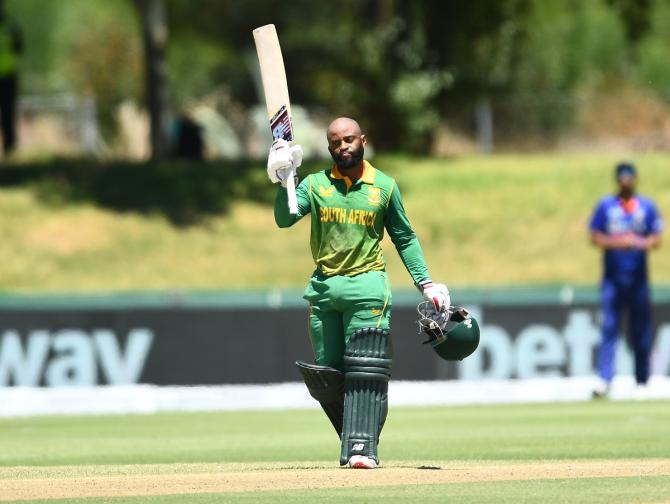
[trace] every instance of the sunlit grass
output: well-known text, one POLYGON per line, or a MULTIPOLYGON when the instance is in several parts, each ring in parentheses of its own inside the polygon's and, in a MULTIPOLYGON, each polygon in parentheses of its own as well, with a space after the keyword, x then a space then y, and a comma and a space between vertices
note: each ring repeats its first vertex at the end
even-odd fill
MULTIPOLYGON (((53 291, 152 289, 230 289, 260 287, 302 287, 313 268, 309 247, 309 224, 306 219, 289 230, 275 228, 271 206, 252 202, 234 202, 229 213, 190 227, 175 227, 162 216, 115 212, 86 203, 53 206, 37 199, 29 188, 4 188, 0 193, 0 228, 3 238, 0 242, 0 290, 53 291)), ((619 155, 551 154, 545 155, 499 155, 488 157, 474 156, 447 160, 383 155, 374 164, 398 179, 408 214, 421 241, 433 277, 455 286, 484 286, 518 284, 594 284, 600 275, 600 255, 587 241, 586 224, 596 200, 613 189, 612 168, 619 155)), ((670 205, 670 156, 653 154, 637 158, 640 175, 640 191, 655 199, 663 213, 670 205)), ((383 244, 394 288, 411 287, 411 281, 388 239, 383 244)), ((670 283, 670 256, 662 250, 652 255, 652 278, 659 282, 670 283)))

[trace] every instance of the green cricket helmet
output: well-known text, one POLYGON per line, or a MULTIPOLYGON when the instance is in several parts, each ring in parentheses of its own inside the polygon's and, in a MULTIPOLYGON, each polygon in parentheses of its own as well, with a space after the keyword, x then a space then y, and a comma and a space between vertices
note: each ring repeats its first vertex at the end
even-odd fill
POLYGON ((435 352, 442 358, 449 361, 462 360, 473 353, 479 345, 480 337, 480 332, 478 323, 465 308, 453 306, 440 310, 436 310, 434 304, 429 301, 424 301, 417 306, 419 317, 418 323, 420 328, 419 334, 423 333, 429 338, 422 343, 426 344, 430 343, 435 352))

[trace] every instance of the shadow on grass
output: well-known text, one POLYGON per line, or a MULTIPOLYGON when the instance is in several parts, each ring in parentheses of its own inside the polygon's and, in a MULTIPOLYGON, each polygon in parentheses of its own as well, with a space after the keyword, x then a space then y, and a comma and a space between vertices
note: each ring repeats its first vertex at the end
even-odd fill
POLYGON ((227 162, 200 162, 178 161, 136 163, 126 162, 104 162, 84 160, 55 160, 43 163, 7 165, 0 168, 0 187, 21 186, 31 188, 42 202, 56 207, 79 202, 89 202, 104 208, 120 212, 135 212, 143 214, 162 214, 175 226, 182 227, 202 223, 207 217, 225 214, 233 200, 243 199, 271 204, 276 190, 268 181, 262 163, 249 161, 227 162))

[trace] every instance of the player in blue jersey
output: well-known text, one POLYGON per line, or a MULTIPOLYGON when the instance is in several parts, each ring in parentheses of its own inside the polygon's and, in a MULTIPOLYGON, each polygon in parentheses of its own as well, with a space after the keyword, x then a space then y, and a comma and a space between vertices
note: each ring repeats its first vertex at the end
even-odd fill
POLYGON ((615 352, 622 314, 628 310, 629 336, 634 353, 636 382, 641 388, 646 385, 650 372, 650 355, 652 343, 652 323, 647 261, 647 251, 659 247, 663 225, 661 216, 652 200, 636 193, 637 173, 633 163, 621 163, 616 166, 615 176, 618 187, 617 194, 603 197, 597 204, 590 221, 591 243, 604 250, 604 267, 601 288, 602 326, 602 339, 597 361, 597 367, 600 381, 593 393, 594 397, 602 397, 608 394, 614 373, 615 352))

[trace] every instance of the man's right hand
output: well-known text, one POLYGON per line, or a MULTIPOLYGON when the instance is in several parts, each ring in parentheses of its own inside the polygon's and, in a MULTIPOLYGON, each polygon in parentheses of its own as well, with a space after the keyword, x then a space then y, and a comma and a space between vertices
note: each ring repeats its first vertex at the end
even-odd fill
POLYGON ((647 250, 652 247, 656 246, 656 241, 640 235, 630 232, 613 235, 609 235, 596 231, 591 233, 591 239, 592 243, 606 250, 647 250))
POLYGON ((616 247, 617 248, 628 250, 634 249, 639 250, 645 250, 647 247, 647 241, 645 237, 636 234, 631 232, 630 232, 612 237, 616 247))
POLYGON ((272 183, 281 183, 282 187, 286 187, 289 176, 295 176, 296 169, 301 165, 303 154, 302 147, 299 145, 290 146, 288 142, 282 139, 278 139, 272 145, 268 157, 267 170, 268 176, 272 183))

